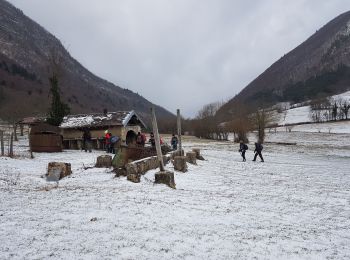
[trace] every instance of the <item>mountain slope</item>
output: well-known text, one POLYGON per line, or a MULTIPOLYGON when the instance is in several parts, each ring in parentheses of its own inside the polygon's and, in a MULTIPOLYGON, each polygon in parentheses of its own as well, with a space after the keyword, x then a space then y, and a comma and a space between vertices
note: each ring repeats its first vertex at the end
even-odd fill
POLYGON ((218 113, 223 118, 229 118, 234 112, 234 107, 239 103, 244 103, 251 107, 262 107, 272 105, 280 101, 292 101, 297 102, 318 96, 334 94, 348 90, 350 85, 350 11, 340 15, 331 21, 300 45, 277 61, 247 86, 241 92, 222 107, 218 113))
MULTIPOLYGON (((142 116, 147 118, 149 114, 150 102, 139 95, 127 89, 123 89, 94 75, 86 69, 68 53, 57 38, 26 16, 18 9, 6 1, 0 0, 0 118, 20 117, 38 114, 45 114, 50 103, 48 78, 53 67, 52 62, 53 58, 58 63, 59 79, 59 86, 62 92, 63 99, 71 108, 73 113, 92 112, 102 112, 105 107, 109 111, 134 109, 142 116)), ((156 105, 157 115, 161 118, 173 118, 172 113, 156 105)))

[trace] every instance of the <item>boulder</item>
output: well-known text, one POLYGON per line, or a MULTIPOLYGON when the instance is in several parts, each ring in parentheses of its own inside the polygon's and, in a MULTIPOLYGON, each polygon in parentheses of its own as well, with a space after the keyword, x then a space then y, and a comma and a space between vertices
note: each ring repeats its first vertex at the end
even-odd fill
POLYGON ((135 183, 140 183, 140 175, 136 173, 137 174, 128 174, 127 176, 127 180, 128 180, 135 183))
POLYGON ((200 160, 204 160, 203 156, 201 156, 200 151, 201 150, 197 148, 193 148, 192 151, 196 153, 196 159, 200 160))
POLYGON ((108 155, 102 155, 97 157, 97 161, 95 167, 102 168, 108 168, 112 166, 112 156, 108 155))
POLYGON ((127 173, 125 168, 123 167, 118 167, 120 168, 116 168, 112 171, 115 172, 115 177, 126 176, 127 176, 127 173))
POLYGON ((192 164, 196 164, 194 165, 198 164, 196 162, 196 153, 194 152, 187 152, 186 154, 187 162, 192 164))
POLYGON ((175 156, 173 161, 174 169, 178 171, 185 172, 187 171, 187 157, 185 156, 175 156))
POLYGON ((72 173, 71 169, 71 165, 70 163, 58 162, 51 162, 48 164, 48 168, 46 176, 47 181, 56 181, 56 182, 72 173))
POLYGON ((169 171, 161 171, 155 174, 155 183, 158 184, 165 184, 170 187, 174 189, 176 188, 175 182, 174 179, 174 173, 169 171))
POLYGON ((127 174, 127 175, 132 174, 138 174, 138 170, 137 165, 132 163, 129 163, 125 165, 126 170, 127 174))

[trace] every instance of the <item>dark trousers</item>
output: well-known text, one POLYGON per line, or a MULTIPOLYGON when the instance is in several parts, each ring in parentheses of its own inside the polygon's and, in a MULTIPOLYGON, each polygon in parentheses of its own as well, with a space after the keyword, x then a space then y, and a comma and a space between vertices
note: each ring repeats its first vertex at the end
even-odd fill
POLYGON ((246 151, 244 149, 242 152, 241 150, 241 155, 243 159, 243 161, 246 161, 245 155, 246 151))
POLYGON ((256 151, 255 154, 253 161, 256 161, 257 156, 259 155, 260 158, 262 162, 264 162, 263 155, 262 157, 261 151, 256 151))
POLYGON ((90 153, 91 152, 91 148, 92 146, 91 141, 87 140, 85 140, 84 143, 84 149, 86 153, 88 149, 90 153))

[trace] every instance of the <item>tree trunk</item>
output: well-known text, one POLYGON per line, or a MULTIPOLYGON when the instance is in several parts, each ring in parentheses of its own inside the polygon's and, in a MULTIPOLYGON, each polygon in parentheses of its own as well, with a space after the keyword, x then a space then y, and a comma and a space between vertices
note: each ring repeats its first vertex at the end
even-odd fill
POLYGON ((23 136, 24 134, 24 128, 23 124, 20 124, 20 136, 23 136))
POLYGON ((9 157, 11 157, 12 159, 13 155, 13 134, 12 132, 10 138, 9 153, 9 157))
POLYGON ((1 156, 4 156, 4 132, 0 130, 0 138, 1 152, 1 156))
POLYGON ((17 132, 17 126, 18 126, 15 122, 13 126, 14 136, 14 141, 18 141, 17 132))

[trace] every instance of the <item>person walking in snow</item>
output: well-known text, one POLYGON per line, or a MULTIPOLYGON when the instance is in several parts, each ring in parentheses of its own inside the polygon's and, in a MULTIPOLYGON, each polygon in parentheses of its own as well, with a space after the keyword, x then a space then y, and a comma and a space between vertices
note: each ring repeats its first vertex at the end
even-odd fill
POLYGON ((108 130, 106 130, 105 133, 105 138, 106 152, 109 153, 110 153, 111 147, 110 139, 111 137, 111 132, 110 134, 108 130))
POLYGON ((152 147, 155 147, 155 140, 153 132, 151 132, 150 135, 149 142, 150 142, 152 147))
POLYGON ((259 155, 259 156, 261 160, 261 162, 265 162, 264 161, 261 151, 262 153, 263 148, 262 144, 260 142, 256 142, 255 145, 255 149, 254 151, 255 153, 253 161, 256 161, 257 156, 259 155))
POLYGON ((240 144, 239 151, 240 152, 243 159, 243 163, 244 162, 246 161, 245 154, 247 149, 248 151, 248 147, 245 143, 244 144, 242 140, 240 140, 240 144))
POLYGON ((88 149, 91 154, 92 149, 91 151, 91 148, 92 144, 91 143, 91 134, 89 130, 88 129, 84 129, 83 136, 82 135, 83 143, 83 144, 85 152, 87 152, 88 149))
POLYGON ((174 135, 176 134, 173 134, 171 140, 171 145, 173 150, 177 150, 178 140, 178 138, 174 135))
POLYGON ((144 146, 143 142, 143 138, 140 132, 139 131, 136 138, 136 142, 137 146, 144 146))

